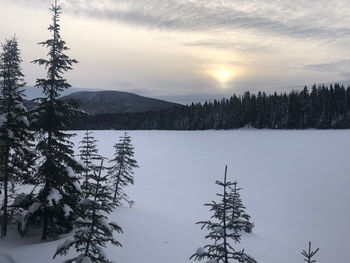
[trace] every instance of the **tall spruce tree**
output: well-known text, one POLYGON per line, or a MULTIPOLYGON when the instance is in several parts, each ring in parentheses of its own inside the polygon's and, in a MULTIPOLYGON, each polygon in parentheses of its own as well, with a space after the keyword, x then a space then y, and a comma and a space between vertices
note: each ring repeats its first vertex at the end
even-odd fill
POLYGON ((225 168, 224 182, 216 181, 216 184, 223 188, 222 193, 217 194, 221 199, 219 203, 214 201, 204 206, 208 206, 213 213, 211 217, 212 220, 196 222, 201 225, 201 229, 205 228, 210 232, 204 238, 215 241, 211 244, 206 245, 202 248, 198 248, 195 254, 190 257, 190 261, 193 257, 196 260, 206 260, 211 263, 228 263, 234 261, 249 263, 256 263, 255 259, 245 253, 244 250, 238 251, 233 248, 231 241, 240 242, 240 236, 234 231, 232 231, 233 227, 232 222, 232 208, 233 210, 232 198, 229 192, 229 188, 233 186, 234 183, 227 181, 227 165, 225 168))
POLYGON ((251 233, 254 226, 254 225, 250 220, 251 217, 245 211, 246 207, 244 206, 242 201, 240 195, 239 191, 243 189, 237 187, 238 182, 237 184, 236 180, 233 184, 233 187, 229 187, 231 188, 231 193, 230 193, 232 205, 232 216, 230 225, 238 237, 239 235, 240 237, 240 232, 243 231, 247 233, 251 233))
POLYGON ((7 236, 8 214, 9 190, 10 184, 18 183, 22 182, 26 174, 30 172, 34 155, 32 146, 33 136, 29 129, 29 123, 27 119, 27 111, 23 104, 23 87, 25 84, 21 67, 21 58, 17 40, 14 36, 11 40, 7 40, 1 45, 0 64, 0 86, 1 90, 0 105, 0 142, 5 148, 2 158, 3 189, 4 199, 2 205, 2 211, 0 216, 2 220, 1 233, 1 237, 7 236))
POLYGON ((102 175, 103 165, 103 161, 102 159, 98 172, 94 171, 89 176, 87 184, 88 197, 85 198, 81 203, 84 213, 83 217, 77 219, 75 223, 75 232, 73 238, 65 241, 62 245, 58 246, 54 256, 67 254, 71 247, 75 248, 79 255, 64 262, 89 263, 91 262, 106 263, 112 262, 108 259, 103 250, 107 243, 111 243, 116 246, 122 246, 113 236, 113 231, 122 232, 122 228, 113 222, 107 223, 107 214, 111 213, 111 212, 115 206, 112 196, 112 190, 108 185, 107 180, 107 176, 102 175))
POLYGON ((121 136, 118 143, 116 143, 114 147, 115 149, 114 159, 109 161, 114 165, 109 168, 108 175, 113 182, 114 192, 113 200, 118 206, 122 204, 123 201, 127 202, 131 206, 133 201, 130 201, 128 195, 124 191, 124 187, 130 184, 134 184, 134 171, 133 169, 138 167, 137 162, 133 157, 134 155, 134 148, 131 143, 131 138, 126 131, 123 136, 121 136))
POLYGON ((81 196, 77 173, 83 172, 83 168, 74 158, 73 144, 70 139, 74 135, 64 131, 69 125, 68 121, 77 113, 72 106, 58 99, 61 92, 71 87, 67 80, 63 78, 63 74, 72 69, 72 65, 78 62, 68 57, 66 53, 69 49, 61 38, 59 20, 60 22, 61 6, 58 5, 56 0, 49 10, 53 13, 52 22, 48 29, 52 33, 52 38, 38 44, 49 49, 48 58, 35 60, 33 63, 44 66, 47 71, 47 77, 36 80, 36 87, 43 89, 43 92, 46 97, 39 100, 39 104, 35 111, 37 113, 35 126, 38 130, 37 134, 38 138, 37 150, 40 152, 42 161, 38 169, 37 178, 38 183, 43 185, 37 196, 37 200, 40 204, 40 213, 35 213, 40 219, 42 223, 42 239, 65 232, 70 231, 72 227, 73 217, 76 211, 81 196))
POLYGON ((97 169, 97 168, 94 162, 99 159, 101 159, 101 157, 98 153, 97 144, 98 140, 97 140, 92 136, 93 132, 88 130, 87 129, 83 138, 80 142, 80 147, 79 145, 80 153, 80 158, 84 164, 84 176, 83 191, 84 193, 88 189, 88 185, 89 173, 91 173, 97 169))

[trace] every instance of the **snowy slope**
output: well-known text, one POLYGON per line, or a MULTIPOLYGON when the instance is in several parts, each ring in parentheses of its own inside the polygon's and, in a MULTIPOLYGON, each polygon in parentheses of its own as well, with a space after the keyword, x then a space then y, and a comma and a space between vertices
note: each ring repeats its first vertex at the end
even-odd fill
MULTIPOLYGON (((348 228, 350 220, 350 160, 350 131, 345 130, 333 131, 301 131, 235 130, 233 131, 130 131, 135 148, 136 157, 140 166, 135 175, 136 184, 128 189, 128 193, 136 202, 133 208, 124 207, 117 209, 111 217, 123 227, 124 234, 118 237, 123 244, 122 248, 108 247, 107 252, 111 259, 120 263, 185 263, 198 247, 205 244, 203 240, 206 233, 195 222, 209 217, 209 211, 202 204, 214 200, 217 189, 214 181, 223 177, 224 165, 228 165, 228 173, 232 180, 237 179, 243 189, 240 193, 255 226, 253 234, 245 235, 242 240, 242 245, 248 253, 261 263, 294 263, 303 261, 300 252, 307 247, 308 240, 312 240, 314 248, 321 247, 317 256, 318 262, 348 263, 350 239, 348 228)), ((0 253, 10 255, 18 263, 36 262, 34 263, 62 262, 63 258, 51 259, 56 247, 62 240, 40 243, 39 236, 33 236, 28 239, 18 240, 17 236, 11 236, 8 241, 0 240, 0 253)), ((107 157, 112 157, 113 145, 122 133, 121 131, 96 131, 95 136, 100 142, 101 153, 107 157)), ((79 131, 75 141, 79 141, 83 133, 79 131)))

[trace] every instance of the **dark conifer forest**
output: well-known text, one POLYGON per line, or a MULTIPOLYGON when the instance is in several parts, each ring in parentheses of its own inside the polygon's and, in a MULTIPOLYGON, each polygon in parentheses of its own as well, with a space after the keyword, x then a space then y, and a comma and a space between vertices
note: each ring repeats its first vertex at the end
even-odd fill
POLYGON ((266 128, 275 129, 306 129, 310 128, 321 129, 339 129, 350 128, 350 87, 345 88, 343 85, 337 84, 327 86, 323 85, 317 86, 315 85, 310 88, 306 87, 300 91, 292 91, 288 94, 284 93, 279 94, 275 93, 269 95, 264 92, 253 94, 247 91, 241 96, 233 95, 229 99, 215 100, 211 102, 199 103, 167 109, 153 111, 134 113, 112 114, 105 114, 89 116, 81 116, 75 120, 72 129, 118 129, 136 130, 140 129, 181 130, 229 129, 245 127, 252 127, 260 129, 266 128))

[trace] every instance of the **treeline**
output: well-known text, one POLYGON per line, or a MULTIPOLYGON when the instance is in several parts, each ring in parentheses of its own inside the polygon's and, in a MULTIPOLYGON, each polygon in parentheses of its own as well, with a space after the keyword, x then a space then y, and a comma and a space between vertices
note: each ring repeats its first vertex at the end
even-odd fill
POLYGON ((215 100, 212 102, 198 103, 185 106, 162 110, 136 113, 112 114, 105 114, 90 116, 82 116, 74 120, 73 129, 120 129, 135 130, 139 129, 184 130, 227 129, 233 129, 247 126, 260 129, 264 128, 277 129, 305 129, 309 128, 324 129, 337 129, 350 128, 350 87, 345 88, 344 85, 336 84, 328 86, 322 85, 318 86, 314 85, 311 89, 307 87, 300 91, 291 91, 289 94, 285 93, 267 95, 264 91, 254 95, 247 91, 241 96, 233 95, 229 99, 215 100))

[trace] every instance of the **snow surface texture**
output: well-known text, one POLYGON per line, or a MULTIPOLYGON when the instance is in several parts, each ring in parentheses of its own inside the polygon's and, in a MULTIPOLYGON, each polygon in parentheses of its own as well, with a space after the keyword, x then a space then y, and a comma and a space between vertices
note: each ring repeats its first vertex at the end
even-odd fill
POLYGON ((15 263, 11 257, 7 255, 3 254, 0 254, 0 263, 15 263))
MULTIPOLYGON (((242 238, 242 247, 260 263, 288 263, 303 262, 300 252, 308 247, 308 241, 312 241, 313 248, 321 247, 315 258, 320 262, 348 263, 350 256, 350 237, 348 228, 350 220, 350 130, 326 131, 309 130, 305 131, 237 130, 226 131, 130 131, 135 149, 135 158, 139 163, 140 168, 135 170, 135 185, 125 190, 136 203, 132 208, 124 207, 118 208, 109 218, 123 227, 124 234, 115 236, 124 246, 119 248, 109 246, 105 251, 111 260, 121 263, 184 263, 198 248, 206 244, 203 237, 207 234, 194 222, 205 219, 209 219, 210 213, 203 204, 215 199, 218 188, 215 184, 215 180, 223 180, 224 166, 228 164, 228 176, 231 181, 238 180, 242 199, 255 225, 252 234, 245 234, 242 238)), ((21 240, 14 233, 6 240, 0 240, 0 252, 9 255, 18 263, 34 263, 63 262, 63 257, 51 260, 56 247, 63 242, 67 236, 55 241, 40 243, 40 236, 33 236, 21 240)), ((99 141, 100 154, 112 158, 114 144, 124 132, 121 131, 95 131, 94 135, 99 141)), ((84 132, 78 132, 78 136, 74 138, 76 143, 81 140, 84 132)))

